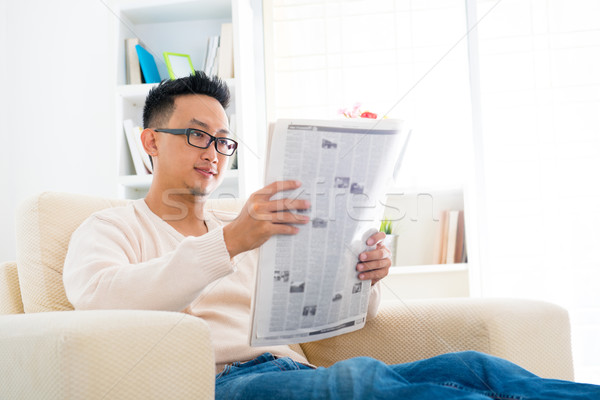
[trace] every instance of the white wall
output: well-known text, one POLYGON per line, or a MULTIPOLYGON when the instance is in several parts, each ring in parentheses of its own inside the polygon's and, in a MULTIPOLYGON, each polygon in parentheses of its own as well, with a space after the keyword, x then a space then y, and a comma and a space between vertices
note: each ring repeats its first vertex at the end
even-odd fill
POLYGON ((0 261, 15 259, 14 220, 15 209, 24 198, 36 193, 48 190, 110 196, 117 195, 114 120, 114 87, 116 72, 113 35, 116 18, 100 1, 63 0, 50 2, 41 0, 0 1, 0 26, 7 35, 0 34, 0 54, 9 57, 6 70, 0 69, 3 85, 0 92, 2 160, 0 175, 1 194, 0 201, 0 261))
MULTIPOLYGON (((0 211, 0 247, 0 260, 4 261, 7 255, 13 258, 14 251, 7 251, 14 248, 14 235, 12 235, 14 202, 9 190, 14 186, 14 182, 13 175, 10 170, 14 158, 12 155, 11 136, 7 129, 0 129, 0 137, 2 143, 0 161, 0 211)), ((3 54, 7 54, 5 50, 7 38, 6 33, 7 17, 6 12, 7 6, 6 2, 0 1, 0 50, 3 54)), ((8 105, 6 88, 4 87, 0 93, 0 121, 7 121, 7 115, 6 108, 8 105)), ((7 72, 6 62, 0 62, 0 75, 6 83, 7 72)))

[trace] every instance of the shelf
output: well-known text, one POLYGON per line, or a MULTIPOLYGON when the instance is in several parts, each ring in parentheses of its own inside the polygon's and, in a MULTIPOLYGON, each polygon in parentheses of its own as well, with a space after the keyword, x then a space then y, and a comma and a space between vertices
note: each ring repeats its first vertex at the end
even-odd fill
MULTIPOLYGON (((117 94, 124 99, 132 101, 140 101, 144 102, 148 93, 150 89, 158 85, 158 83, 153 83, 149 84, 133 84, 117 85, 117 94)), ((233 78, 224 80, 231 92, 233 92, 235 85, 235 79, 233 78)))
POLYGON ((231 1, 213 0, 194 1, 138 0, 119 0, 121 12, 134 24, 149 24, 211 19, 231 19, 232 11, 231 1))
POLYGON ((454 272, 460 272, 468 270, 468 264, 464 263, 459 263, 455 264, 441 264, 427 265, 405 266, 392 266, 389 271, 390 275, 423 274, 447 273, 454 272))
POLYGON ((425 186, 406 186, 394 185, 390 186, 388 191, 390 194, 413 195, 424 193, 449 193, 453 192, 457 193, 461 193, 465 190, 464 186, 452 184, 447 185, 425 186))
POLYGON ((439 264, 437 265, 395 266, 390 269, 387 277, 382 282, 382 300, 391 300, 395 301, 408 299, 433 298, 468 297, 470 293, 468 278, 469 272, 467 264, 439 264))

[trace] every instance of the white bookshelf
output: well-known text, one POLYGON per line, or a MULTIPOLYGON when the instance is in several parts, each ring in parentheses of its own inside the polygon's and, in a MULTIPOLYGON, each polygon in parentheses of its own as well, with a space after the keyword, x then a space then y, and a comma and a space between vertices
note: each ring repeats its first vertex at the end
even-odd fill
POLYGON ((142 116, 145 99, 149 90, 157 84, 141 84, 131 85, 126 83, 125 53, 124 44, 126 38, 138 37, 154 57, 162 79, 169 79, 162 52, 189 54, 195 69, 201 70, 204 63, 208 37, 219 35, 222 23, 233 23, 235 78, 225 80, 233 96, 226 112, 230 118, 230 128, 240 145, 237 151, 237 163, 240 169, 227 171, 222 185, 211 197, 218 197, 222 195, 245 197, 262 186, 262 152, 259 130, 261 121, 257 119, 256 104, 261 95, 261 90, 256 88, 254 73, 256 61, 252 49, 254 45, 255 21, 250 0, 206 0, 202 1, 154 0, 115 0, 113 7, 119 18, 116 37, 117 49, 116 113, 115 130, 117 136, 118 174, 119 196, 126 198, 140 198, 146 194, 152 181, 152 175, 136 175, 123 129, 123 120, 132 119, 136 125, 142 126, 142 116))
POLYGON ((392 220, 392 229, 394 234, 398 235, 397 255, 395 259, 395 266, 423 266, 436 264, 436 249, 439 245, 441 221, 441 213, 445 210, 465 210, 463 188, 459 187, 451 187, 443 188, 437 187, 432 189, 422 188, 416 190, 396 188, 388 191, 388 195, 385 201, 384 217, 392 220))
MULTIPOLYGON (((407 189, 397 188, 390 191, 385 202, 386 206, 385 216, 393 220, 393 233, 398 235, 397 256, 383 287, 382 292, 384 300, 437 297, 468 297, 470 293, 470 271, 473 267, 471 259, 466 263, 444 264, 436 264, 437 248, 440 244, 441 214, 443 210, 465 210, 464 187, 436 187, 434 188, 407 189)), ((470 216, 467 209, 465 216, 465 227, 470 216)), ((467 243, 467 255, 470 249, 469 241, 466 237, 467 243)), ((466 227, 466 236, 468 237, 470 233, 466 227)))

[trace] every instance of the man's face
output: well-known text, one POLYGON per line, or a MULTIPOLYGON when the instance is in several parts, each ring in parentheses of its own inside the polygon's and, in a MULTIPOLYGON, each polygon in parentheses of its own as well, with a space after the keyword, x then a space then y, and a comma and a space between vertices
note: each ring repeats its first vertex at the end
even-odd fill
MULTIPOLYGON (((183 189, 187 193, 197 196, 206 196, 216 189, 223 179, 229 160, 228 156, 218 153, 214 146, 214 141, 207 149, 202 149, 189 145, 185 135, 176 135, 160 132, 157 137, 158 159, 156 174, 161 179, 163 186, 177 190, 183 189)), ((166 127, 159 128, 176 129, 196 128, 218 137, 229 137, 228 121, 225 111, 218 101, 210 96, 202 95, 185 95, 175 98, 175 108, 166 127)))

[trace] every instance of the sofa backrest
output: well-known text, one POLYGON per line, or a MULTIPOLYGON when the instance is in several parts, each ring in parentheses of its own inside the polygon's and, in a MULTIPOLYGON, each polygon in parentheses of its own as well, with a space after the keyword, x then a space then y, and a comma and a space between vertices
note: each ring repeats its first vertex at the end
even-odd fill
MULTIPOLYGON (((82 222, 93 213, 109 207, 125 205, 130 200, 120 199, 112 199, 65 193, 45 192, 24 201, 17 212, 16 232, 17 236, 17 257, 18 275, 24 312, 38 312, 72 310, 73 307, 67 299, 62 280, 63 267, 71 235, 82 222)), ((209 200, 207 208, 222 209, 228 211, 238 211, 243 203, 236 199, 226 199, 222 200, 209 200)))

